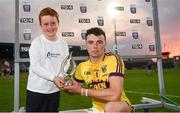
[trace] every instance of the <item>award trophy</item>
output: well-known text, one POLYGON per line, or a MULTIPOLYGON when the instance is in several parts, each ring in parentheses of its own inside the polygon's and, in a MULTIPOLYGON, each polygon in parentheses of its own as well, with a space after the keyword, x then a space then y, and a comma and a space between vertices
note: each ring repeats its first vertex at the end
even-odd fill
POLYGON ((65 84, 65 86, 71 86, 72 84, 72 77, 75 72, 76 65, 74 60, 72 58, 72 52, 70 52, 70 53, 65 59, 61 65, 61 71, 64 76, 65 84))

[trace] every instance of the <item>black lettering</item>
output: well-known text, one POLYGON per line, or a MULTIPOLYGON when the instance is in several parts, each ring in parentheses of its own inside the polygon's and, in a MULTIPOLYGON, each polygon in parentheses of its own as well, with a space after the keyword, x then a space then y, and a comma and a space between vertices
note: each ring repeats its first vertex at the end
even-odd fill
POLYGON ((116 36, 126 36, 126 32, 116 32, 116 36))
POLYGON ((140 23, 141 22, 140 19, 130 19, 130 23, 140 23))
POLYGON ((90 19, 85 19, 81 18, 80 20, 79 18, 79 23, 90 23, 90 19))
POLYGON ((65 37, 74 37, 74 32, 62 32, 62 36, 65 37))
POLYGON ((64 10, 73 10, 73 5, 61 5, 61 9, 64 10))
POLYGON ((143 47, 143 45, 141 44, 133 44, 132 47, 132 49, 142 49, 143 47))

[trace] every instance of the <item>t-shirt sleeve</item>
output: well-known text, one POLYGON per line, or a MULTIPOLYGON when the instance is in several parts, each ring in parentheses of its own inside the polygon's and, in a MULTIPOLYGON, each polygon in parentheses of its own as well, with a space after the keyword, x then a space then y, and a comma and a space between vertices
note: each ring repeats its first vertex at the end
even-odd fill
POLYGON ((29 50, 30 62, 30 70, 31 68, 32 72, 37 73, 35 74, 45 79, 53 81, 54 75, 53 75, 48 71, 40 66, 41 56, 41 45, 42 45, 39 40, 34 40, 31 45, 29 50))

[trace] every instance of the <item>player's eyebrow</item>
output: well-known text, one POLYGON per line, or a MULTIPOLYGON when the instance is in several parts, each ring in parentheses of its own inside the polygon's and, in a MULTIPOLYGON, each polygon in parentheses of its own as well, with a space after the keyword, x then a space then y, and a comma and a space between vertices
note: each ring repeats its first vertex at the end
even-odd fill
POLYGON ((104 44, 104 41, 100 40, 95 41, 91 40, 88 40, 87 43, 90 44, 96 43, 97 44, 104 44))

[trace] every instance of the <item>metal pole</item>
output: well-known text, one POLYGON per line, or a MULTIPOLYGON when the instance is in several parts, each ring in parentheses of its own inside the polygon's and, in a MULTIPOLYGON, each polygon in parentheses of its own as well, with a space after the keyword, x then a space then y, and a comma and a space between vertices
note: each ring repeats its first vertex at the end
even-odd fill
POLYGON ((14 75, 15 73, 14 78, 14 112, 19 112, 19 0, 15 0, 15 41, 14 48, 15 46, 14 51, 14 73, 15 71, 14 75))
POLYGON ((114 30, 114 36, 115 40, 114 38, 115 42, 115 53, 117 56, 117 42, 116 29, 116 20, 117 19, 113 18, 114 30))
POLYGON ((154 23, 155 37, 156 41, 156 45, 157 57, 158 55, 157 60, 158 74, 159 84, 160 96, 163 96, 164 94, 164 89, 165 91, 164 85, 163 70, 162 65, 162 61, 161 57, 162 55, 161 48, 160 33, 159 25, 158 12, 157 0, 152 0, 153 13, 154 23))

